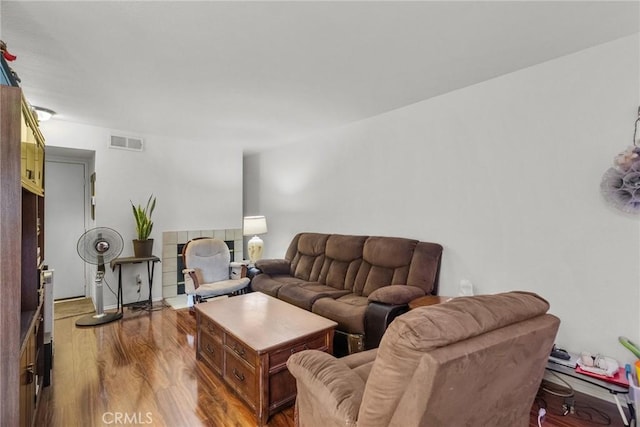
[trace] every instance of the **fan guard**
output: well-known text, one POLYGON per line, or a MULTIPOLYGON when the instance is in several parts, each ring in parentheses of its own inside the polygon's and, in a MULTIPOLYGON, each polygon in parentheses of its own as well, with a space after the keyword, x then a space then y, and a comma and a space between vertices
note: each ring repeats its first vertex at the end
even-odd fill
POLYGON ((116 231, 107 227, 98 227, 86 231, 79 239, 77 245, 77 251, 80 257, 86 262, 96 265, 108 263, 119 256, 123 249, 124 243, 122 236, 116 231))

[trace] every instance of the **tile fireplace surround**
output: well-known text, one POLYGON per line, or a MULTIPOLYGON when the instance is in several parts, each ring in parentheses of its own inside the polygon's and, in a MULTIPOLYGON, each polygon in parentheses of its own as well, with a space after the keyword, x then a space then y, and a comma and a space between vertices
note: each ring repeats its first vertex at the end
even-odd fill
POLYGON ((232 255, 232 260, 243 260, 243 240, 242 229, 222 229, 218 230, 174 231, 162 232, 162 298, 169 298, 178 295, 178 259, 180 256, 178 252, 178 245, 182 245, 194 238, 199 237, 214 237, 229 242, 233 242, 234 252, 232 255))

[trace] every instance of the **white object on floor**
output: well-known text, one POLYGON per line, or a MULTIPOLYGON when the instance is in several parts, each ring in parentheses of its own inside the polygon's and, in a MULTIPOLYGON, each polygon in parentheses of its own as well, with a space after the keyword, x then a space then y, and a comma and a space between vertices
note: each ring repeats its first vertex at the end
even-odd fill
POLYGON ((188 302, 187 295, 183 294, 184 295, 179 295, 172 297, 166 298, 164 299, 165 303, 172 307, 174 310, 178 310, 182 309, 189 308, 188 302))

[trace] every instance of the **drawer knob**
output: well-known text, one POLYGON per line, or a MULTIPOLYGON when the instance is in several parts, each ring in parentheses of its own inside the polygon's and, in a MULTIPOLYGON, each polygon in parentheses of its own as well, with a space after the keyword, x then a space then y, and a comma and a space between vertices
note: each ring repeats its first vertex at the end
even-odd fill
POLYGON ((242 382, 245 380, 245 376, 241 373, 240 373, 235 369, 237 368, 233 368, 232 371, 233 374, 235 378, 242 382))
POLYGON ((213 354, 214 352, 214 350, 212 346, 208 343, 207 342, 206 349, 207 351, 213 354))

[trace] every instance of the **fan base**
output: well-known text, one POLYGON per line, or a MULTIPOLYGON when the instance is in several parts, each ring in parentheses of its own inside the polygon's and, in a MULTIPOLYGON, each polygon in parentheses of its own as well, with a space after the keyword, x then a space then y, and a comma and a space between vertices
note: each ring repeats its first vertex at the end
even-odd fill
POLYGON ((124 316, 122 312, 117 312, 113 313, 104 313, 100 315, 92 315, 83 317, 77 320, 75 324, 80 327, 85 326, 96 326, 112 322, 120 319, 124 316))

